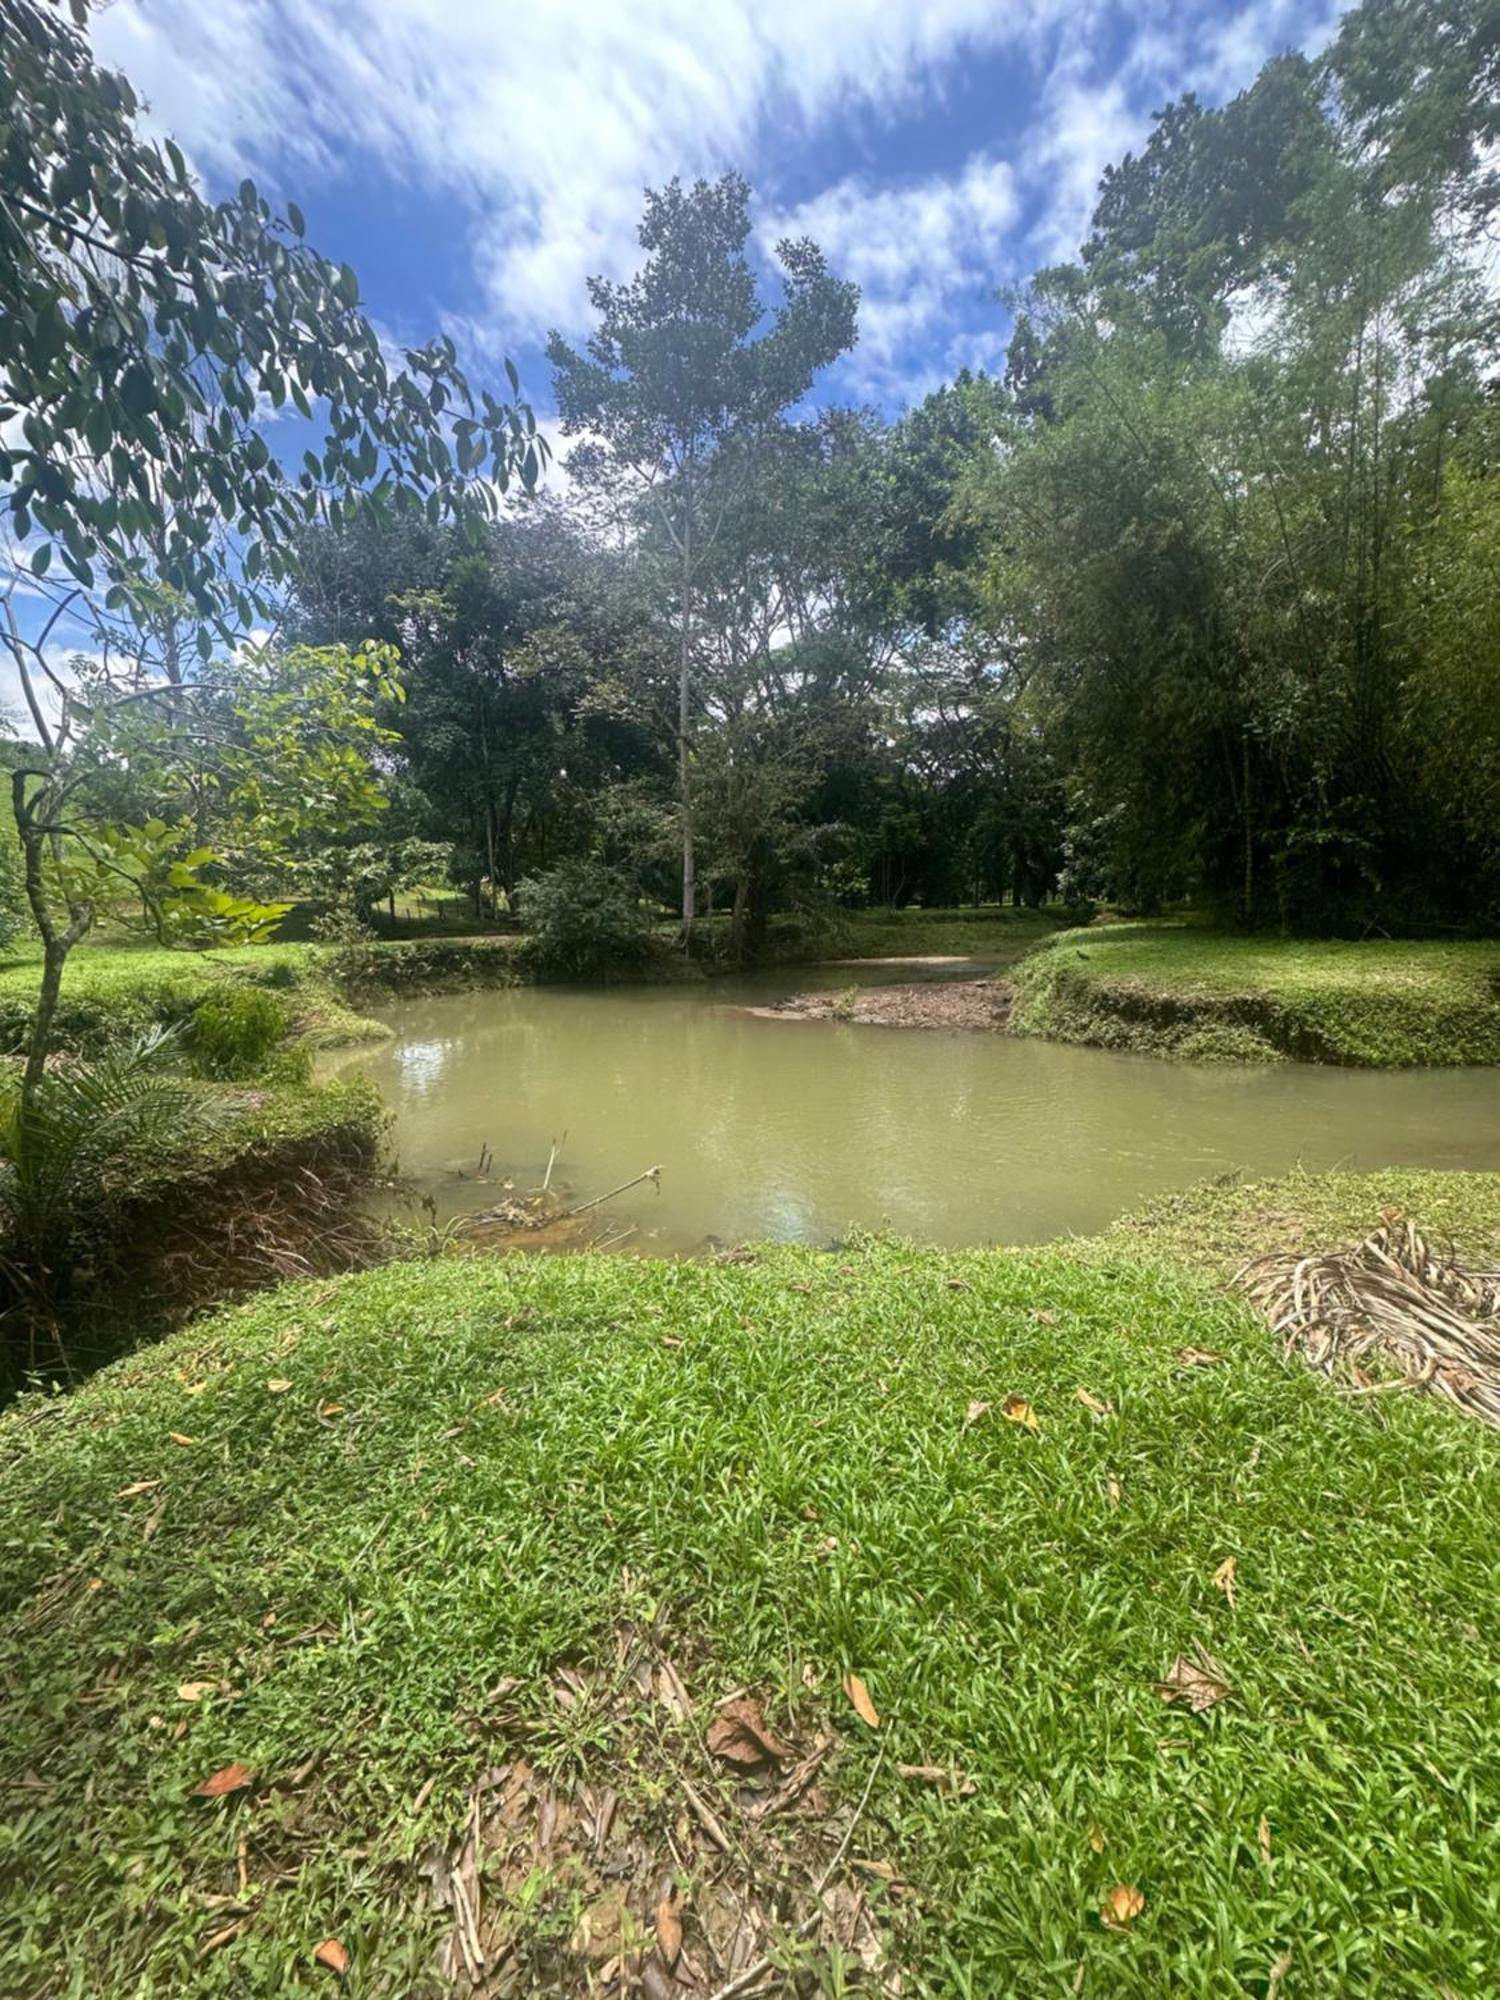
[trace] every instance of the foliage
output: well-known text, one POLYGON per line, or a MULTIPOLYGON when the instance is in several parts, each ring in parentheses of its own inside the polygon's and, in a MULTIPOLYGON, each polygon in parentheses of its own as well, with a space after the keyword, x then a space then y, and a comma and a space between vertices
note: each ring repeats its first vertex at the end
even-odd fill
POLYGON ((525 963, 541 977, 566 980, 600 979, 642 967, 652 957, 655 947, 650 918, 626 879, 616 871, 595 862, 568 862, 526 879, 519 887, 518 902, 525 934, 522 949, 525 963))
MULTIPOLYGON (((818 1780, 846 1812, 870 1784, 865 1843, 924 1896, 866 1892, 913 1991, 1039 1994, 1076 1981, 1121 1999, 1254 1990, 1288 1950, 1302 1985, 1363 2000, 1401 1990, 1484 1991, 1493 1940, 1491 1868, 1473 1829, 1500 1813, 1496 1716, 1474 1693, 1500 1670, 1493 1630, 1475 1612, 1492 1571, 1500 1440, 1422 1397, 1341 1397, 1296 1367, 1221 1285, 1117 1236, 1104 1244, 943 1257, 890 1242, 763 1252, 738 1265, 605 1258, 449 1259, 301 1286, 220 1314, 58 1399, 30 1398, 0 1422, 8 1755, 41 1775, 8 1846, 0 1958, 20 1989, 318 1992, 311 1942, 338 1935, 366 1987, 413 1993, 430 1981, 435 1931, 418 1917, 411 1852, 450 1844, 493 1752, 473 1731, 503 1667, 506 1740, 543 1769, 617 1789, 623 1823, 656 1825, 662 1792, 645 1790, 594 1691, 564 1711, 551 1686, 559 1665, 611 1686, 620 1631, 646 1629, 680 1669, 698 1713, 749 1686, 779 1731, 834 1739, 818 1780), (280 1883, 249 1924, 205 1954, 246 1828, 295 1797, 279 1834, 280 1883), (1220 1664, 1233 1694, 1201 1717, 1164 1710, 1153 1683, 1197 1642, 1220 1664), (192 1799, 193 1786, 233 1761, 256 1773, 240 1799, 192 1799), (1146 1908, 1124 1932, 1097 1918, 1113 1884, 1139 1884, 1146 1908), (958 1796, 901 1775, 900 1764, 951 1766, 975 1786, 958 1796), (839 1683, 859 1673, 884 1720, 873 1735, 856 1719, 839 1683), (998 1418, 1006 1395, 1028 1398, 1038 1431, 998 1418), (1234 1602, 1212 1580, 1229 1554, 1239 1559, 1234 1602), (132 1659, 100 1704, 100 1661, 132 1659), (1184 1348, 1224 1357, 1215 1366, 1182 1366, 1184 1348), (58 1926, 60 1902, 91 1921, 58 1926)), ((520 1962, 549 1920, 573 1930, 544 1877, 518 1918, 520 1962)), ((1359 1232, 1388 1195, 1383 1177, 1363 1179, 1342 1225, 1359 1232)), ((731 1824, 737 1805, 697 1755, 683 1774, 731 1824)), ((1420 1207, 1425 1180, 1393 1175, 1388 1197, 1420 1207)))
POLYGON ((158 1027, 123 1049, 91 1060, 61 1064, 49 1070, 35 1089, 26 1093, 14 1068, 0 1082, 0 1261, 11 1284, 34 1303, 55 1307, 71 1280, 70 1263, 84 1254, 88 1240, 104 1232, 110 1215, 144 1167, 191 1145, 222 1115, 222 1104, 169 1069, 168 1059, 177 1053, 174 1031, 158 1027))
POLYGON ((202 1001, 194 1010, 191 1022, 190 1054, 194 1070, 199 1075, 220 1080, 243 1081, 263 1073, 273 1055, 286 1040, 292 1027, 289 1010, 282 996, 264 987, 232 983, 202 1001))
POLYGON ((0 235, 0 383, 20 436, 0 449, 3 505, 32 577, 46 578, 54 560, 84 592, 108 586, 103 610, 159 616, 165 590, 201 620, 225 633, 252 624, 269 587, 292 574, 296 529, 323 513, 336 520, 359 506, 424 503, 434 518, 536 473, 538 448, 529 411, 472 395, 447 338, 406 354, 404 368, 392 369, 377 331, 360 309, 357 276, 311 249, 294 203, 278 218, 248 179, 233 199, 213 205, 201 195, 175 142, 149 143, 137 129, 138 100, 126 79, 93 63, 84 34, 85 0, 73 0, 74 26, 43 0, 0 0, 0 108, 6 199, 0 235), (254 422, 260 396, 311 419, 315 402, 327 406, 327 441, 288 477, 254 422), (237 565, 223 563, 219 541, 231 527, 240 539, 237 565))

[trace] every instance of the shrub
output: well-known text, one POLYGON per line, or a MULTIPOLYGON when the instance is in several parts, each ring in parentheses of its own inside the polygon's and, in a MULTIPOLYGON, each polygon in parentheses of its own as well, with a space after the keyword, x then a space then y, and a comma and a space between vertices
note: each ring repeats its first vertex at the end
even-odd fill
POLYGON ((198 1075, 220 1080, 241 1081, 261 1076, 289 1034, 291 1024, 286 1002, 265 987, 234 984, 200 1002, 192 1018, 190 1048, 192 1067, 198 1075))
POLYGON ((598 979, 641 967, 651 959, 654 945, 650 922, 626 880, 614 870, 595 862, 568 862, 526 879, 518 889, 518 902, 525 935, 521 948, 527 965, 541 977, 566 980, 598 979))

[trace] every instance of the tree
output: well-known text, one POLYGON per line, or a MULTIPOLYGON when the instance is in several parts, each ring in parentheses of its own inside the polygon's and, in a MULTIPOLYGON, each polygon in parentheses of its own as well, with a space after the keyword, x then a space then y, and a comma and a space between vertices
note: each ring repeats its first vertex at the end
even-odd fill
POLYGON ((195 622, 201 657, 265 609, 267 589, 295 571, 295 530, 323 514, 336 521, 360 506, 426 506, 434 518, 475 502, 493 507, 512 478, 535 479, 539 454, 530 410, 473 395, 447 338, 410 352, 395 369, 360 306, 357 276, 309 247, 296 205, 277 218, 247 179, 234 199, 212 204, 198 191, 174 142, 147 143, 134 128, 138 102, 126 78, 96 66, 81 31, 87 0, 72 0, 73 26, 46 0, 0 0, 0 423, 0 501, 29 579, 65 571, 77 593, 103 592, 98 611, 152 625, 168 592, 195 622), (326 408, 325 445, 289 477, 255 426, 258 398, 311 419, 315 404, 326 408))
POLYGON ((682 921, 690 933, 696 909, 692 783, 693 675, 695 594, 701 569, 716 540, 719 522, 705 489, 707 464, 746 453, 785 409, 805 395, 818 371, 853 346, 858 289, 831 276, 819 248, 806 238, 777 245, 785 292, 764 332, 756 334, 766 315, 746 253, 750 229, 748 184, 734 174, 685 188, 675 178, 664 190, 648 192, 639 238, 647 262, 627 284, 591 277, 588 290, 599 323, 581 354, 554 331, 547 348, 565 435, 590 438, 570 454, 570 467, 583 481, 631 488, 645 499, 675 561, 678 686, 677 746, 682 848, 682 921))

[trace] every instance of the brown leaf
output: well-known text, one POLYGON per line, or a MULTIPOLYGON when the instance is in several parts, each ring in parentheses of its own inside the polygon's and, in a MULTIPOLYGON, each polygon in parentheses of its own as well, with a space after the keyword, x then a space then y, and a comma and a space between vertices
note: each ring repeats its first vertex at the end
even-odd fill
POLYGON ((851 1855, 849 1859, 849 1865, 877 1879, 890 1884, 897 1883, 900 1879, 898 1869, 889 1861, 884 1859, 864 1858, 851 1855))
POLYGON ((950 1790, 960 1796, 972 1796, 976 1788, 972 1779, 962 1772, 931 1764, 917 1765, 898 1763, 896 1767, 899 1776, 950 1790))
POLYGON ((215 1688, 216 1684, 213 1680, 203 1680, 199 1681, 186 1681, 178 1685, 177 1692, 178 1698, 184 1702, 195 1703, 201 1700, 204 1695, 215 1688))
POLYGON ((1188 1346, 1177 1350, 1177 1358, 1180 1363, 1186 1366, 1208 1367, 1220 1364, 1223 1356, 1194 1346, 1188 1346))
POLYGON ((341 1977, 347 1972, 350 1962, 350 1955, 341 1941, 335 1938, 327 1938, 314 1947, 313 1958, 315 1962, 329 1969, 341 1977))
POLYGON ((201 1952, 205 1954, 215 1951, 232 1942, 246 1931, 254 1920, 254 1912, 241 1917, 209 1936, 202 1945, 201 1952))
POLYGON ((1111 1504, 1117 1506, 1121 1504, 1122 1496, 1122 1489, 1120 1481, 1113 1475, 1108 1475, 1106 1481, 1106 1491, 1111 1504))
POLYGON ((344 1406, 331 1402, 324 1402, 319 1405, 317 1414, 321 1420, 327 1421, 343 1413, 344 1406))
POLYGON ((843 1684, 845 1692, 860 1718, 869 1728, 879 1728, 881 1718, 872 1700, 865 1682, 860 1676, 851 1672, 845 1676, 843 1684))
POLYGON ((1092 1825, 1089 1830, 1088 1841, 1091 1850, 1096 1854, 1102 1853, 1107 1843, 1105 1833, 1096 1825, 1092 1825))
POLYGON ((961 1278, 953 1277, 946 1280, 946 1285, 949 1290, 956 1291, 967 1291, 973 1289, 968 1281, 961 1278))
POLYGON ((746 1771, 793 1761, 797 1753, 766 1725, 759 1703, 752 1697, 741 1697, 724 1705, 708 1729, 706 1741, 709 1751, 723 1761, 746 1771))
POLYGON ((677 1908, 676 1892, 670 1892, 658 1902, 655 1912, 655 1929, 658 1949, 668 1969, 675 1968, 683 1944, 683 1927, 677 1908))
POLYGON ((292 1383, 288 1378, 269 1378, 266 1383, 267 1390, 272 1393, 283 1393, 291 1389, 292 1383))
POLYGON ((242 1790, 253 1782, 255 1772, 242 1764, 234 1763, 222 1768, 195 1786, 191 1795, 199 1797, 216 1798, 242 1790))
POLYGON ((1140 1915, 1145 1906, 1146 1898, 1141 1890, 1133 1885, 1117 1884, 1109 1891, 1101 1911, 1101 1920, 1108 1929, 1123 1929, 1140 1915))
POLYGON ((1200 1654, 1198 1661, 1189 1661, 1184 1655, 1179 1655, 1165 1677, 1154 1685, 1165 1703, 1185 1701, 1193 1713, 1202 1713, 1227 1697, 1231 1691, 1220 1667, 1205 1654, 1200 1654))
POLYGON ((1097 1398, 1084 1387, 1080 1386, 1075 1389, 1075 1400, 1097 1415, 1106 1416, 1114 1414, 1114 1405, 1106 1399, 1097 1398))
POLYGON ((186 1447, 194 1445, 196 1441, 193 1437, 171 1430, 168 1434, 170 1440, 179 1446, 186 1447))
POLYGON ((132 1483, 119 1490, 115 1497, 119 1498, 132 1497, 154 1489, 161 1484, 160 1479, 143 1479, 132 1483))
POLYGON ((986 1415, 992 1406, 989 1402, 980 1400, 972 1400, 968 1405, 961 1427, 961 1431, 965 1431, 986 1415))
POLYGON ((1235 1605, 1237 1558, 1231 1554, 1223 1560, 1214 1572, 1212 1580, 1215 1588, 1224 1594, 1231 1608, 1235 1605))
POLYGON ((1036 1433, 1039 1429, 1039 1424, 1029 1400, 1018 1394, 1009 1394, 1001 1405, 1002 1415, 1008 1420, 1036 1433))
POLYGON ((1031 1315, 1037 1323, 1050 1326, 1056 1324, 1059 1316, 1055 1310, 1043 1308, 1035 1310, 1031 1315))

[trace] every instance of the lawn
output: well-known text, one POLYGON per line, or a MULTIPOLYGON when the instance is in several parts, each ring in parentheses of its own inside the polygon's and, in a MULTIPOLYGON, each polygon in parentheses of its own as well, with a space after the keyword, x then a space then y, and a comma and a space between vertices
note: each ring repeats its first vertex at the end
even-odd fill
POLYGON ((1182 924, 1129 923, 1062 932, 1018 968, 1013 1032, 1191 1057, 1265 1061, 1287 1057, 1375 1067, 1500 1063, 1500 942, 1304 941, 1233 936, 1182 924))
MULTIPOLYGON (((667 1858, 691 1823, 685 1780, 736 1844, 750 1815, 701 1734, 720 1698, 747 1687, 795 1747, 831 1733, 817 1814, 849 1833, 849 1868, 911 1995, 1473 1995, 1500 1984, 1500 1895, 1490 1854, 1500 1805, 1499 1438, 1422 1397, 1345 1398, 1289 1362, 1239 1304, 1150 1233, 1039 1251, 943 1255, 867 1240, 833 1254, 767 1250, 733 1264, 518 1258, 414 1263, 261 1296, 109 1369, 69 1398, 29 1400, 0 1421, 6 1815, 0 1897, 0 1989, 34 1996, 289 1993, 330 1989, 313 1948, 338 1938, 362 1995, 432 1994, 432 1955, 450 1919, 422 1910, 420 1862, 458 1843, 479 1775, 529 1759, 566 1805, 582 1782, 618 1791, 617 1831, 667 1858), (679 1665, 694 1717, 646 1757, 645 1698, 620 1703, 612 1663, 636 1647, 679 1665), (1201 1647, 1229 1691, 1200 1714, 1164 1701, 1155 1684, 1201 1647), (222 1799, 190 1796, 201 1779, 237 1763, 254 1778, 222 1799), (866 1682, 880 1726, 860 1721, 842 1686, 851 1671, 866 1682), (900 1765, 964 1774, 973 1790, 901 1774, 900 1765)), ((508 1923, 516 1993, 591 1991, 577 1958, 586 1878, 542 1865, 483 1883, 493 1920, 508 1923)), ((1495 1218, 1496 1184, 1468 1176, 1444 1198, 1472 1234, 1495 1218)), ((710 1891, 698 1864, 675 1870, 691 1952, 710 1891)), ((1340 1191, 1356 1233, 1392 1189, 1377 1176, 1340 1191)))

